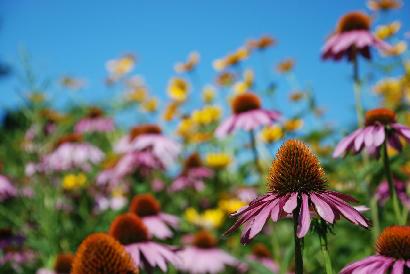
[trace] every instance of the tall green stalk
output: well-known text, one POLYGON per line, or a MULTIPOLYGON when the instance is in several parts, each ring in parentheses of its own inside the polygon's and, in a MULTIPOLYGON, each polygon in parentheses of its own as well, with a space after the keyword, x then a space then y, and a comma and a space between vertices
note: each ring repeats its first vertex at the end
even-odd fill
POLYGON ((328 250, 327 239, 326 234, 322 235, 319 234, 319 238, 320 242, 321 250, 324 260, 325 266, 326 274, 333 274, 332 262, 331 261, 328 250))
POLYGON ((361 98, 361 83, 359 73, 359 65, 358 61, 357 54, 353 53, 354 56, 352 60, 353 66, 353 84, 355 100, 355 106, 358 123, 358 126, 361 127, 364 125, 363 114, 363 110, 361 98))
POLYGON ((301 205, 299 205, 293 212, 294 233, 294 246, 295 250, 294 254, 295 258, 295 274, 303 274, 303 263, 302 244, 302 239, 298 238, 297 235, 297 231, 299 215, 299 210, 301 205))

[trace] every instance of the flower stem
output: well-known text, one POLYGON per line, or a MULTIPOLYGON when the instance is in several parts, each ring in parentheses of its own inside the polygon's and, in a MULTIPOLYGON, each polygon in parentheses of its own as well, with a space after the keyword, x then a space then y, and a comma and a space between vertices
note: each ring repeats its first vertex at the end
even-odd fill
POLYGON ((373 240, 375 244, 380 232, 380 228, 379 215, 378 208, 377 199, 378 198, 374 197, 370 200, 370 207, 373 225, 373 230, 372 228, 373 234, 373 240))
POLYGON ((298 238, 297 235, 297 231, 299 215, 300 204, 293 212, 294 232, 295 256, 295 273, 298 274, 303 274, 303 264, 302 245, 302 239, 298 238))
POLYGON ((363 109, 361 99, 361 83, 359 73, 359 65, 358 61, 357 54, 353 53, 354 56, 352 60, 353 66, 353 84, 355 99, 355 105, 358 123, 358 126, 361 127, 364 125, 363 118, 363 109))
POLYGON ((390 167, 390 163, 387 151, 387 137, 383 145, 383 157, 384 167, 386 175, 386 178, 388 183, 390 196, 393 204, 393 208, 397 223, 401 224, 402 219, 401 218, 400 209, 394 184, 392 177, 391 169, 390 167))
POLYGON ((256 145, 256 142, 255 133, 253 129, 252 129, 249 131, 250 133, 251 146, 253 153, 255 166, 259 173, 261 170, 261 168, 259 164, 259 157, 256 145))
POLYGON ((327 274, 333 274, 333 272, 332 263, 329 255, 327 243, 327 239, 326 234, 322 235, 319 235, 319 237, 321 249, 322 254, 324 258, 325 267, 326 271, 327 274))

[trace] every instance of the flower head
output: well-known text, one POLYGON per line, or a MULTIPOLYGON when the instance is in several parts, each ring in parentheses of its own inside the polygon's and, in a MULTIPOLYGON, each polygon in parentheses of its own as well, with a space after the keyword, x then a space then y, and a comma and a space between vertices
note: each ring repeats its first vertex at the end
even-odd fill
POLYGON ((118 242, 108 235, 101 233, 96 233, 87 237, 80 246, 75 256, 72 268, 72 274, 90 274, 101 273, 122 274, 126 273, 133 274, 140 273, 125 250, 118 242))
POLYGON ((205 162, 208 167, 216 169, 221 169, 225 168, 232 162, 232 158, 229 154, 220 152, 221 153, 208 153, 205 158, 205 162))
POLYGON ((58 254, 58 255, 54 264, 54 271, 59 274, 67 274, 71 273, 72 266, 74 258, 74 255, 70 253, 65 253, 61 254, 58 254))
POLYGON ((260 109, 261 107, 261 101, 259 97, 255 94, 250 92, 245 92, 245 93, 235 96, 232 102, 232 112, 236 114, 244 113, 245 112, 260 109))
POLYGON ((347 32, 357 30, 369 30, 370 28, 371 22, 371 18, 367 14, 360 12, 355 11, 353 12, 347 13, 347 14, 341 17, 337 25, 336 30, 338 32, 347 32))
POLYGON ((377 11, 381 10, 382 11, 386 11, 399 8, 403 5, 402 4, 400 0, 369 0, 368 3, 368 5, 369 9, 377 11))
POLYGON ((204 249, 208 249, 217 246, 217 241, 215 237, 212 234, 205 230, 204 230, 197 232, 194 236, 192 243, 195 246, 204 249))
POLYGON ((187 81, 182 78, 174 78, 169 82, 168 89, 168 94, 170 98, 178 102, 184 102, 187 98, 190 88, 190 87, 187 81))
POLYGON ((140 194, 142 195, 137 195, 132 199, 129 211, 141 217, 151 216, 153 215, 157 215, 160 211, 161 210, 159 202, 150 194, 140 194))
POLYGON ((144 224, 142 220, 135 215, 130 213, 126 213, 115 218, 110 227, 109 234, 110 235, 122 244, 125 245, 141 242, 148 241, 148 229, 144 224))

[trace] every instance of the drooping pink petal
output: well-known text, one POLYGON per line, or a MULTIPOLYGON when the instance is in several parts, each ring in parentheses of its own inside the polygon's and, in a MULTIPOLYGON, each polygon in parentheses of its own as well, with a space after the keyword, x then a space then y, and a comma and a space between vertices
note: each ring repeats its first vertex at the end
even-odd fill
POLYGON ((283 208, 284 211, 288 213, 292 213, 293 211, 297 206, 298 193, 297 192, 293 192, 290 197, 286 202, 283 208))
POLYGON ((302 198, 302 205, 300 210, 298 223, 297 232, 297 237, 299 238, 303 238, 307 233, 310 227, 310 222, 311 222, 310 218, 310 214, 308 201, 309 199, 307 195, 303 193, 301 194, 302 198))
POLYGON ((334 212, 333 211, 331 207, 323 200, 317 196, 313 193, 311 193, 310 196, 311 200, 313 203, 319 216, 321 217, 329 223, 333 223, 335 218, 334 212))

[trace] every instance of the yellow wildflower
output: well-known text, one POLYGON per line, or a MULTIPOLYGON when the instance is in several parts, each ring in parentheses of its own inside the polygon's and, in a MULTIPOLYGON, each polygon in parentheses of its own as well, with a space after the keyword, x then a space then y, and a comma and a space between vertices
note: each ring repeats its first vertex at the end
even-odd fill
POLYGON ((43 92, 37 91, 33 91, 28 95, 28 99, 33 103, 39 104, 44 102, 46 98, 45 94, 43 92))
POLYGON ((64 190, 70 191, 78 189, 82 187, 86 184, 87 180, 85 174, 81 173, 77 174, 69 174, 65 176, 64 176, 62 185, 64 190))
POLYGON ((238 210, 242 207, 246 205, 246 203, 245 202, 238 199, 223 199, 225 200, 220 200, 218 203, 219 208, 229 214, 230 214, 237 211, 238 210))
POLYGON ((230 155, 226 153, 220 152, 218 153, 208 153, 205 157, 205 162, 207 166, 213 168, 218 169, 222 169, 227 167, 232 161, 232 159, 230 155))
POLYGON ((148 93, 146 88, 141 86, 142 87, 137 87, 127 94, 127 99, 130 101, 138 103, 142 103, 147 97, 148 93))
POLYGON ((249 90, 249 86, 244 82, 237 82, 233 87, 234 95, 237 95, 242 94, 248 91, 249 90))
POLYGON ((167 105, 163 114, 163 119, 166 121, 172 121, 178 113, 179 104, 176 102, 172 102, 167 105))
POLYGON ((388 50, 382 51, 382 54, 385 56, 397 56, 403 54, 407 49, 407 43, 404 41, 400 41, 394 45, 388 50))
POLYGON ((244 78, 243 82, 250 88, 254 85, 254 74, 253 70, 249 69, 245 70, 243 77, 244 78))
POLYGON ((298 102, 304 98, 306 97, 306 93, 302 91, 294 91, 290 94, 289 99, 294 102, 298 102))
POLYGON ((203 227, 208 228, 217 228, 221 226, 222 225, 225 218, 225 214, 223 210, 216 208, 218 209, 209 209, 205 210, 201 215, 195 208, 189 207, 191 208, 186 209, 184 213, 184 216, 186 220, 190 223, 203 227))
POLYGON ((130 54, 128 54, 118 59, 109 60, 106 65, 106 67, 110 74, 115 78, 120 77, 126 74, 131 71, 134 67, 135 63, 135 59, 134 55, 130 54))
POLYGON ((401 1, 395 0, 369 0, 367 5, 369 9, 376 11, 382 10, 383 11, 391 10, 400 8, 402 5, 401 1))
POLYGON ((297 131, 295 130, 302 128, 304 123, 302 119, 292 119, 287 121, 286 121, 283 126, 286 132, 287 131, 297 131))
POLYGON ((233 73, 229 72, 222 72, 218 74, 215 81, 217 85, 218 85, 222 87, 227 87, 231 86, 234 82, 235 80, 235 76, 233 73))
POLYGON ((182 78, 172 78, 170 82, 168 88, 168 95, 174 100, 178 102, 184 102, 187 98, 190 88, 188 82, 182 78))
POLYGON ((390 24, 378 26, 376 29, 375 34, 376 37, 383 40, 387 39, 391 37, 395 34, 400 30, 401 24, 399 21, 395 21, 391 23, 390 24))
POLYGON ((288 58, 279 63, 276 68, 279 73, 283 74, 291 72, 293 70, 295 63, 294 59, 288 58))
POLYGON ((260 137, 262 141, 269 144, 275 142, 276 142, 282 138, 283 136, 283 132, 282 128, 276 125, 271 125, 273 126, 270 126, 263 128, 260 134, 260 137))
POLYGON ((203 103, 209 104, 213 102, 215 98, 215 89, 211 86, 209 85, 205 87, 202 92, 202 100, 205 102, 203 103))
POLYGON ((190 72, 194 70, 199 62, 200 56, 198 52, 191 52, 188 57, 188 60, 184 63, 179 63, 175 65, 174 69, 177 73, 190 72))
POLYGON ((220 119, 221 115, 221 108, 218 106, 214 106, 208 105, 199 110, 194 111, 192 114, 192 120, 196 123, 200 125, 208 125, 212 123, 216 122, 220 119))
POLYGON ((153 113, 151 112, 156 112, 158 107, 158 99, 155 97, 151 97, 153 98, 150 98, 144 102, 143 102, 142 106, 145 111, 148 112, 153 113))

